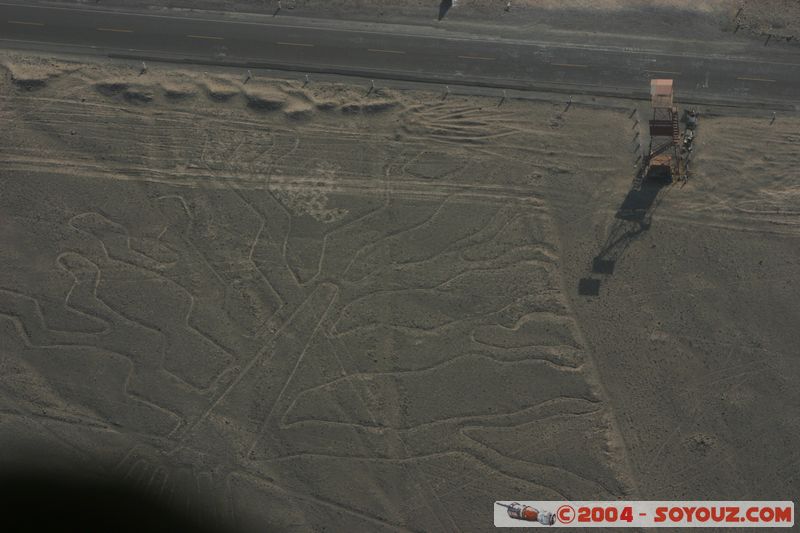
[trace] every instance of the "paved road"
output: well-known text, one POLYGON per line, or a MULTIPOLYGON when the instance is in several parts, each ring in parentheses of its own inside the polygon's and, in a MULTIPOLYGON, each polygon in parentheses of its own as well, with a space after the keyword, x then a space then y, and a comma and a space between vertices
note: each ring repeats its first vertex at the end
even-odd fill
POLYGON ((447 34, 402 34, 351 28, 312 27, 283 17, 254 19, 250 21, 96 10, 76 7, 31 6, 0 3, 0 42, 17 47, 82 47, 94 53, 106 53, 115 57, 167 59, 205 64, 220 64, 356 75, 376 78, 449 83, 501 88, 553 90, 571 94, 599 94, 645 97, 650 77, 675 77, 678 94, 685 101, 755 105, 794 109, 800 89, 800 55, 787 54, 785 50, 771 58, 724 54, 671 45, 669 50, 631 48, 621 46, 462 38, 447 34))

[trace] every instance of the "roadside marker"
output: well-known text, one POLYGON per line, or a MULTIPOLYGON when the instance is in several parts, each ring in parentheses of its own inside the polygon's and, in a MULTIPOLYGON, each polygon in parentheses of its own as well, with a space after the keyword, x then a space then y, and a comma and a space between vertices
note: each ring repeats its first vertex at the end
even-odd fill
POLYGON ((404 54, 407 52, 403 51, 394 50, 378 49, 370 49, 372 48, 368 49, 369 52, 378 53, 383 53, 400 54, 404 54))
POLYGON ((752 77, 737 77, 737 80, 750 81, 755 81, 772 83, 776 81, 777 80, 771 79, 760 78, 752 77))
POLYGON ((497 58, 491 57, 473 56, 463 55, 462 56, 458 56, 459 58, 464 59, 482 60, 489 61, 495 60, 497 58))

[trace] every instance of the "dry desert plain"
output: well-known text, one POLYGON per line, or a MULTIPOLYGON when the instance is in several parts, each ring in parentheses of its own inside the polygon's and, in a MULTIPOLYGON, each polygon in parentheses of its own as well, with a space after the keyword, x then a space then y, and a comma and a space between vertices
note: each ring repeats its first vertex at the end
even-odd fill
POLYGON ((628 101, 551 102, 397 90, 326 82, 255 78, 246 82, 237 73, 151 68, 142 75, 129 65, 49 59, 5 53, 0 81, 2 168, 0 195, 0 468, 30 460, 120 477, 221 528, 264 531, 491 531, 492 505, 497 499, 788 499, 800 493, 800 417, 798 305, 800 119, 739 115, 736 110, 702 116, 692 176, 685 184, 647 184, 640 193, 629 193, 641 147, 636 133, 647 107, 628 101))

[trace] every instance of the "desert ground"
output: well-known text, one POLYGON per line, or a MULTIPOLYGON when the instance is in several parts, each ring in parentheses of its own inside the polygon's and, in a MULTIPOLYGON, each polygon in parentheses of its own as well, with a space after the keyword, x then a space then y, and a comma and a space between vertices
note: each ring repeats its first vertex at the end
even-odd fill
POLYGON ((492 503, 500 499, 788 499, 799 493, 798 274, 800 119, 704 109, 690 180, 629 193, 643 147, 635 132, 647 109, 628 101, 503 99, 345 83, 243 76, 229 71, 151 67, 142 75, 135 65, 7 53, 2 54, 0 234, 0 468, 36 457, 128 481, 221 528, 262 531, 491 531, 492 503))

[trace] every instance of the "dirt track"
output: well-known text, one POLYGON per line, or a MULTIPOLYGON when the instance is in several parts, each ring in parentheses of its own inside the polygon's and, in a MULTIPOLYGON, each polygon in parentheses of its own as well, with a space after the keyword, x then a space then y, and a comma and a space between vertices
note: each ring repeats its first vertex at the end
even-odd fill
POLYGON ((162 495, 184 494, 194 512, 210 508, 218 521, 295 531, 489 530, 493 500, 521 495, 533 499, 784 499, 797 492, 797 481, 785 469, 799 440, 796 357, 797 191, 792 182, 800 133, 798 120, 707 118, 702 125, 694 180, 659 192, 646 229, 635 233, 610 274, 591 274, 591 261, 620 222, 614 216, 630 185, 637 153, 630 109, 499 100, 262 79, 247 81, 216 73, 137 74, 121 66, 49 62, 6 56, 2 92, 2 159, 0 306, 0 434, 66 453, 85 468, 118 472, 162 495), (588 275, 601 280, 600 297, 579 296, 577 282, 588 275))

